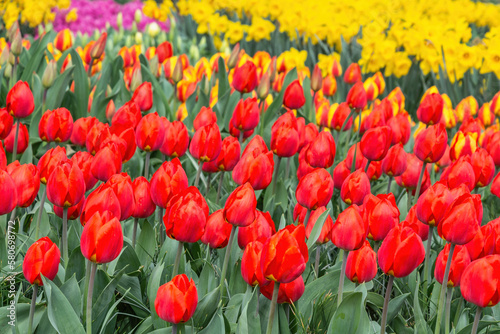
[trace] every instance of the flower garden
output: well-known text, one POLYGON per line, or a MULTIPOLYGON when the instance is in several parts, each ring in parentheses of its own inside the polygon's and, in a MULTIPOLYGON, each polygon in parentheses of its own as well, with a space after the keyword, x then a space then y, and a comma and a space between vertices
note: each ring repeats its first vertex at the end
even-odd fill
POLYGON ((362 333, 500 333, 500 20, 500 4, 465 0, 358 1, 206 0, 153 1, 67 0, 8 0, 0 3, 0 333, 173 333, 362 333))

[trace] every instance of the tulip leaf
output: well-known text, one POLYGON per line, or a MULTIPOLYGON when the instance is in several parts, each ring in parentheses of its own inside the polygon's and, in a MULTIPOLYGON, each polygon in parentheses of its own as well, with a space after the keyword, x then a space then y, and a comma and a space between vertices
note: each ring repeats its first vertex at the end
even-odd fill
MULTIPOLYGON (((143 76, 144 81, 151 82, 154 95, 159 97, 164 108, 164 112, 163 113, 159 111, 159 116, 166 116, 166 117, 170 116, 170 120, 175 120, 175 110, 173 111, 170 109, 167 97, 164 93, 162 87, 159 83, 155 76, 151 73, 147 65, 141 64, 141 68, 143 76)), ((155 105, 158 105, 159 101, 154 101, 155 105)))
POLYGON ((25 164, 32 163, 33 159, 33 152, 31 142, 27 147, 25 151, 23 153, 20 159, 20 164, 25 164))
MULTIPOLYGON (((102 290, 97 290, 94 285, 94 296, 98 296, 97 299, 93 298, 92 313, 93 311, 92 318, 93 322, 92 329, 93 332, 97 332, 103 322, 107 312, 110 306, 114 301, 115 291, 122 276, 126 268, 122 268, 119 272, 115 273, 114 277, 110 280, 102 290)), ((98 273, 108 278, 106 273, 98 269, 98 273)))
POLYGON ((151 315, 154 327, 155 328, 162 328, 166 326, 166 322, 159 318, 156 312, 154 305, 158 289, 162 283, 162 275, 164 267, 163 263, 156 266, 152 271, 149 280, 147 288, 147 292, 149 300, 150 306, 151 315))
POLYGON ((414 329, 415 333, 432 333, 432 331, 425 319, 421 310, 419 299, 419 290, 418 288, 420 284, 420 279, 417 274, 417 282, 416 289, 414 293, 413 310, 415 317, 415 324, 414 329))
POLYGON ((108 313, 107 313, 102 326, 101 329, 100 333, 103 334, 105 333, 106 326, 109 322, 113 314, 115 309, 118 305, 125 297, 129 293, 130 289, 130 288, 123 293, 122 297, 115 302, 109 309, 108 313))
POLYGON ((71 50, 70 53, 72 62, 75 67, 73 78, 74 80, 74 93, 76 102, 74 106, 75 110, 70 110, 72 114, 74 120, 84 117, 87 115, 89 96, 90 95, 89 80, 83 64, 82 60, 78 54, 75 50, 71 50))
POLYGON ((44 289, 48 302, 48 315, 50 322, 57 332, 61 334, 71 333, 72 334, 85 334, 85 331, 79 317, 75 312, 71 304, 61 290, 51 281, 42 276, 42 278, 44 285, 44 289))
POLYGON ((280 93, 279 93, 265 112, 261 121, 265 125, 269 124, 274 118, 283 105, 283 100, 285 91, 288 86, 291 82, 297 78, 297 72, 296 68, 294 68, 288 72, 284 80, 280 93))
POLYGON ((151 241, 155 239, 155 234, 154 230, 148 220, 144 220, 141 225, 141 228, 139 236, 137 240, 136 249, 137 256, 141 264, 142 264, 147 268, 153 259, 155 251, 155 243, 151 241))
POLYGON ((410 294, 411 293, 407 293, 398 296, 390 300, 388 308, 387 321, 388 325, 390 323, 393 318, 397 315, 404 304, 404 303, 410 294))
POLYGON ((197 307, 192 319, 196 328, 203 328, 208 325, 209 321, 212 319, 213 315, 217 309, 216 305, 218 304, 219 300, 219 288, 217 287, 199 300, 197 307))
POLYGON ((33 43, 28 51, 24 51, 23 53, 30 56, 26 61, 24 69, 20 78, 20 80, 24 81, 31 82, 31 77, 33 73, 36 73, 40 65, 44 59, 47 44, 54 39, 54 31, 52 30, 45 34, 43 37, 38 39, 33 43))
POLYGON ((361 292, 356 292, 345 297, 332 318, 328 330, 328 334, 344 333, 363 334, 369 332, 370 322, 364 306, 363 295, 361 292))
MULTIPOLYGON (((490 326, 497 325, 500 321, 488 315, 484 315, 479 322, 477 333, 479 333, 485 328, 490 326)), ((472 332, 472 328, 473 324, 471 323, 457 333, 460 334, 467 334, 472 332)), ((493 332, 488 332, 491 333, 493 332)))
POLYGON ((60 288, 61 292, 65 295, 73 308, 76 314, 79 315, 81 311, 81 292, 76 279, 75 275, 73 275, 70 279, 65 282, 60 288))
POLYGON ((125 268, 125 274, 137 273, 137 270, 141 267, 141 263, 138 258, 134 250, 131 245, 124 241, 124 246, 122 251, 118 258, 115 269, 115 271, 119 271, 125 268))
MULTIPOLYGON (((66 269, 65 274, 65 281, 68 281, 71 277, 76 276, 77 281, 81 281, 85 275, 85 259, 81 252, 80 247, 77 247, 71 252, 66 269)), ((42 213, 42 222, 44 216, 42 213)), ((42 235, 46 235, 43 232, 42 235)))
POLYGON ((329 214, 330 210, 331 209, 328 209, 320 215, 316 221, 308 239, 307 244, 308 249, 311 250, 314 245, 319 237, 321 233, 324 224, 329 214))
POLYGON ((212 318, 210 322, 207 327, 197 333, 201 334, 220 333, 224 333, 225 331, 224 319, 219 310, 212 318))
POLYGON ((65 93, 67 91, 69 83, 71 80, 74 69, 74 65, 70 67, 66 68, 64 72, 56 78, 53 84, 47 91, 46 99, 45 104, 45 110, 42 110, 42 114, 46 110, 51 110, 60 107, 65 93))

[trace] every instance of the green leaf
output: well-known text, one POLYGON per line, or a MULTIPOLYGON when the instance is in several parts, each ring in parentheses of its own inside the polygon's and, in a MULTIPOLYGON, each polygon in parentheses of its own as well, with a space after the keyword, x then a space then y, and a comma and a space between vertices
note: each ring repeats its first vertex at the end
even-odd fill
POLYGON ((218 287, 217 287, 206 295, 200 300, 199 299, 198 305, 195 312, 193 316, 193 320, 195 327, 199 327, 204 328, 209 322, 211 318, 212 320, 213 315, 217 309, 216 305, 218 304, 219 300, 219 291, 218 287))
MULTIPOLYGON (((94 296, 98 296, 97 299, 92 298, 94 301, 92 307, 92 322, 93 320, 92 331, 97 332, 103 322, 107 312, 110 306, 110 304, 114 302, 114 297, 115 291, 117 287, 121 277, 125 270, 125 268, 115 274, 115 275, 104 288, 102 291, 98 290, 94 285, 94 296)), ((103 272, 104 276, 108 273, 103 272)))
POLYGON ((404 304, 404 303, 410 294, 411 293, 407 293, 398 296, 390 300, 388 307, 387 321, 388 325, 394 317, 398 314, 404 304))
POLYGON ((364 306, 363 295, 361 292, 356 292, 345 297, 332 318, 328 330, 327 334, 335 334, 337 333, 342 334, 346 333, 361 334, 368 333, 370 325, 367 313, 364 306))
POLYGON ((127 295, 130 290, 130 287, 129 289, 125 291, 125 292, 120 299, 115 302, 109 309, 108 313, 107 313, 103 323, 104 324, 101 329, 100 333, 103 334, 105 333, 105 329, 107 324, 115 311, 114 310, 125 297, 127 295))
MULTIPOLYGON (((71 80, 74 69, 74 66, 70 66, 72 67, 67 68, 63 73, 56 78, 53 84, 47 91, 45 110, 51 110, 60 107, 65 93, 68 88, 69 83, 71 80)), ((41 111, 44 112, 44 110, 41 111)))
POLYGON ((308 239, 307 244, 308 249, 311 250, 314 245, 319 237, 321 233, 324 223, 329 215, 330 209, 328 208, 327 210, 320 215, 316 221, 308 239))
MULTIPOLYGON (((147 65, 141 64, 141 69, 144 81, 147 81, 152 83, 153 92, 159 96, 162 104, 165 110, 165 115, 159 115, 162 116, 166 116, 168 119, 168 115, 170 115, 170 120, 175 120, 175 110, 173 111, 170 109, 167 97, 164 93, 162 88, 155 76, 151 73, 147 65)), ((159 102, 153 101, 157 103, 159 102)))
POLYGON ((415 322, 414 333, 419 334, 423 333, 427 333, 431 334, 432 332, 423 315, 420 307, 419 298, 419 290, 418 288, 420 284, 420 279, 417 275, 417 282, 416 289, 414 293, 413 310, 415 317, 415 322))
POLYGON ((65 279, 66 281, 72 277, 72 276, 76 276, 77 281, 81 281, 84 278, 86 269, 85 268, 85 259, 82 254, 80 247, 78 247, 72 251, 70 255, 67 267, 65 273, 65 279))
POLYGON ((42 276, 42 278, 44 285, 44 289, 48 302, 48 316, 51 324, 56 329, 58 333, 63 334, 71 333, 72 334, 85 334, 85 331, 81 323, 80 319, 75 312, 71 304, 61 290, 51 281, 42 276))
POLYGON ((124 248, 120 255, 119 255, 115 270, 115 272, 125 269, 125 274, 129 275, 134 272, 138 271, 141 266, 141 263, 131 245, 127 244, 124 244, 124 248))
POLYGON ((260 315, 256 311, 257 309, 258 299, 260 295, 258 288, 254 290, 250 300, 248 302, 243 308, 239 319, 237 323, 238 324, 236 332, 240 334, 261 334, 260 315))
POLYGON ((150 306, 151 315, 154 327, 155 328, 162 328, 166 326, 166 322, 159 318, 156 312, 154 305, 158 289, 161 284, 162 273, 164 268, 164 264, 162 263, 155 267, 152 271, 150 278, 148 282, 147 290, 150 306))
POLYGON ((76 314, 79 315, 81 311, 81 301, 82 301, 80 288, 79 287, 75 275, 73 275, 70 279, 65 282, 60 288, 61 292, 65 295, 73 308, 76 314))
POLYGON ((75 50, 71 50, 70 53, 72 62, 75 67, 73 78, 74 78, 74 92, 76 104, 75 106, 75 110, 71 110, 73 118, 75 120, 86 116, 87 115, 89 95, 90 95, 89 80, 83 64, 81 58, 75 50))
POLYGON ((155 232, 148 220, 145 220, 142 224, 140 233, 137 241, 136 248, 136 252, 140 262, 147 268, 152 260, 154 256, 156 246, 154 242, 150 242, 155 239, 155 232))
POLYGON ((220 333, 224 333, 225 331, 224 321, 223 317, 220 313, 220 311, 218 311, 213 317, 208 326, 199 332, 197 333, 201 334, 220 333))

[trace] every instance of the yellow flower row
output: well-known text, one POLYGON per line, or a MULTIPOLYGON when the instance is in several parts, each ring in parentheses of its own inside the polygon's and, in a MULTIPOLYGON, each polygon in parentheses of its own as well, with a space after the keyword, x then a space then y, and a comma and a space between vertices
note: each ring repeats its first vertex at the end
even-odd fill
POLYGON ((42 0, 44 1, 36 0, 0 0, 0 14, 2 17, 5 25, 7 29, 11 27, 14 22, 20 19, 20 23, 29 25, 31 27, 35 27, 43 23, 52 22, 55 18, 54 8, 64 9, 70 7, 70 0, 42 0))

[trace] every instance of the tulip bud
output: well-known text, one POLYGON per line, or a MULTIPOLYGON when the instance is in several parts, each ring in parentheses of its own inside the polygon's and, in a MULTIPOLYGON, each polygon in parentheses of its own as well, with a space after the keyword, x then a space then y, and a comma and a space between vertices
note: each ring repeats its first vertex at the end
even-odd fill
POLYGON ((27 251, 23 261, 23 275, 30 284, 36 284, 43 287, 42 275, 49 280, 53 280, 57 274, 61 256, 60 251, 56 244, 51 241, 48 237, 43 237, 30 246, 27 251))
POLYGON ((366 238, 368 230, 368 222, 362 219, 360 208, 356 205, 352 205, 339 214, 331 232, 332 236, 331 237, 332 243, 338 247, 346 251, 352 251, 362 247, 366 238))
POLYGON ((211 123, 213 124, 206 125, 198 129, 195 133, 189 147, 189 151, 194 158, 202 162, 212 161, 212 160, 216 159, 220 152, 222 143, 220 131, 217 123, 211 123))
POLYGON ((121 225, 118 219, 109 211, 104 211, 102 214, 98 212, 95 213, 84 226, 80 241, 81 250, 84 257, 93 262, 98 263, 109 263, 118 257, 123 247, 123 234, 121 225))
POLYGON ((257 95, 260 100, 263 101, 266 99, 269 94, 270 84, 269 74, 267 72, 262 75, 259 85, 257 87, 257 95))
POLYGON ((232 69, 235 67, 239 60, 240 46, 238 42, 233 48, 227 62, 227 65, 230 71, 232 69))
POLYGON ((313 70, 313 72, 311 78, 311 89, 315 92, 319 91, 322 87, 323 83, 323 79, 322 75, 321 70, 318 65, 319 64, 316 64, 313 70))
POLYGON ((346 266, 346 276, 353 282, 359 284, 370 281, 376 277, 377 271, 377 267, 376 254, 371 247, 368 241, 366 239, 362 247, 354 251, 349 252, 347 259, 346 266))
POLYGON ((255 219, 255 212, 257 204, 255 193, 249 182, 246 182, 245 184, 238 187, 231 193, 226 201, 223 212, 224 218, 227 222, 235 226, 240 226, 244 227, 253 223, 255 219))
POLYGON ((94 43, 90 51, 90 55, 93 60, 97 59, 101 58, 101 57, 104 52, 106 44, 107 38, 107 33, 105 32, 100 35, 100 36, 98 40, 94 43))
POLYGON ((404 221, 402 221, 399 225, 403 227, 407 227, 411 228, 414 232, 418 234, 420 238, 424 241, 428 240, 429 232, 429 225, 427 225, 423 223, 417 218, 416 209, 416 205, 412 207, 411 207, 404 221))
POLYGON ((111 176, 120 172, 122 167, 122 157, 118 148, 115 143, 109 143, 109 144, 99 149, 96 154, 92 162, 91 169, 93 176, 97 179, 106 182, 111 176))
POLYGON ((234 89, 241 93, 246 93, 250 92, 254 90, 258 83, 257 71, 257 67, 255 65, 252 61, 248 61, 241 66, 235 68, 233 78, 232 85, 234 89))
POLYGON ((137 90, 139 86, 143 83, 142 74, 140 63, 135 63, 137 64, 133 69, 131 81, 130 86, 130 90, 133 91, 137 90))
POLYGON ((38 193, 40 186, 40 175, 37 167, 31 163, 27 164, 20 165, 18 161, 12 163, 7 166, 7 171, 12 179, 16 187, 17 199, 17 207, 25 208, 31 205, 34 201, 38 193))
POLYGON ((344 74, 344 81, 349 84, 354 84, 362 80, 361 71, 360 66, 356 63, 351 63, 346 70, 344 74))
POLYGON ((134 22, 138 24, 141 22, 142 18, 142 13, 141 9, 136 9, 134 13, 134 22))
POLYGON ((370 181, 366 173, 362 169, 358 169, 353 173, 348 176, 343 182, 340 195, 343 201, 349 205, 353 204, 360 205, 362 204, 365 197, 370 193, 371 189, 370 185, 370 181))
POLYGON ((283 100, 283 104, 290 109, 299 109, 306 103, 303 89, 298 79, 295 80, 286 88, 283 100))
POLYGON ((346 102, 348 103, 349 107, 355 109, 359 112, 365 108, 367 104, 367 95, 362 82, 358 82, 354 84, 354 85, 349 91, 346 98, 346 102))
POLYGON ((403 145, 400 143, 388 149, 386 156, 382 161, 382 170, 387 176, 393 177, 400 176, 406 170, 407 166, 407 161, 406 157, 407 153, 404 150, 403 145))
POLYGON ((172 81, 176 84, 182 80, 183 74, 183 67, 181 58, 177 58, 177 59, 172 75, 172 81))
POLYGON ((453 200, 453 196, 444 183, 437 182, 426 190, 418 199, 416 207, 416 214, 419 220, 423 223, 432 226, 436 226, 440 224, 448 208, 453 200))
POLYGON ((11 42, 12 42, 15 36, 15 35, 19 30, 19 24, 17 20, 16 21, 15 20, 9 29, 8 28, 7 35, 7 39, 11 42))
POLYGON ((328 132, 322 131, 315 139, 311 141, 305 152, 305 160, 311 167, 328 168, 332 166, 334 161, 336 151, 336 147, 335 142, 332 135, 328 132))
POLYGON ((22 43, 22 37, 20 31, 21 30, 17 30, 12 41, 11 46, 11 51, 14 56, 18 56, 21 54, 23 46, 22 43))
POLYGON ((417 136, 415 140, 415 144, 414 149, 415 155, 422 161, 426 163, 433 163, 439 161, 444 154, 447 146, 448 137, 445 126, 440 123, 439 124, 433 125, 421 131, 417 136))
POLYGON ((84 196, 85 192, 85 182, 83 174, 77 164, 70 160, 66 160, 66 161, 58 165, 51 174, 47 182, 47 196, 48 200, 59 207, 68 208, 78 204, 84 196))
POLYGON ((19 81, 8 91, 6 99, 6 106, 9 114, 16 118, 23 118, 27 117, 33 113, 34 109, 34 99, 33 94, 27 82, 19 81))
POLYGON ((224 220, 223 210, 221 209, 209 216, 205 228, 205 232, 201 238, 201 242, 208 245, 209 247, 214 249, 226 247, 229 241, 230 236, 233 226, 224 220))
POLYGON ((495 306, 500 300, 500 285, 498 279, 498 274, 497 269, 500 264, 500 255, 490 255, 472 262, 472 263, 464 269, 460 283, 460 290, 465 300, 478 306, 479 307, 488 307, 495 306))
POLYGON ((360 144, 361 153, 370 161, 378 161, 382 160, 386 156, 388 151, 391 146, 392 140, 392 131, 390 127, 386 126, 383 126, 370 129, 366 131, 361 139, 360 144))
POLYGON ((3 49, 0 55, 0 65, 2 65, 2 66, 8 62, 9 58, 10 50, 10 48, 7 44, 3 49))
MULTIPOLYGON (((165 136, 163 144, 160 150, 163 154, 172 158, 179 157, 185 154, 189 144, 189 137, 188 132, 186 127, 183 122, 177 121, 172 122, 165 126, 165 136)), ((166 120, 166 118, 162 118, 162 120, 166 120)))
POLYGON ((411 132, 411 126, 408 115, 405 113, 400 113, 393 117, 388 120, 387 125, 391 128, 392 132, 392 145, 400 143, 404 145, 409 141, 411 132))
POLYGON ((274 153, 280 157, 289 157, 293 156, 297 152, 299 144, 299 136, 296 117, 294 115, 292 111, 288 111, 277 119, 273 125, 271 129, 271 149, 274 153))
MULTIPOLYGON (((98 180, 94 177, 91 171, 91 167, 92 161, 94 157, 90 153, 83 151, 77 151, 70 159, 75 162, 78 166, 82 172, 84 177, 85 183, 85 187, 86 191, 90 190, 94 187, 98 180)), ((41 172, 41 175, 43 175, 43 171, 40 167, 40 159, 39 164, 39 168, 41 172)), ((64 158, 66 153, 64 151, 64 158)))
POLYGON ((142 150, 148 152, 155 151, 159 149, 164 144, 165 130, 164 125, 157 113, 157 112, 145 115, 137 125, 136 132, 136 142, 138 147, 142 150))
POLYGON ((258 103, 256 98, 248 98, 244 100, 240 100, 233 111, 233 115, 230 121, 234 127, 241 131, 248 131, 252 130, 256 128, 259 122, 260 118, 260 112, 258 103))
POLYGON ((42 77, 42 84, 44 87, 46 89, 50 88, 55 80, 57 76, 57 63, 53 60, 51 60, 47 65, 47 66, 42 77))
POLYGON ((190 320, 195 312, 198 302, 198 295, 196 286, 193 280, 188 278, 184 273, 176 276, 169 282, 159 287, 154 304, 156 312, 161 319, 174 324, 184 323, 190 320))
POLYGON ((463 245, 471 241, 478 232, 479 230, 483 212, 480 195, 472 195, 467 193, 460 196, 451 203, 442 220, 438 227, 438 234, 448 242, 459 245, 463 245))
POLYGON ((254 190, 259 190, 267 188, 271 182, 274 169, 274 161, 272 152, 267 150, 264 142, 264 148, 260 148, 252 145, 258 140, 262 140, 261 136, 257 136, 249 142, 239 161, 234 168, 232 174, 233 179, 237 184, 241 185, 247 182, 249 182, 254 190))
POLYGON ((364 211, 363 212, 363 218, 368 224, 368 238, 376 241, 380 241, 384 239, 391 229, 398 225, 399 223, 400 212, 396 204, 394 194, 390 193, 388 194, 379 194, 375 196, 371 194, 365 197, 363 204, 364 211))
POLYGON ((310 210, 314 210, 319 207, 326 206, 331 199, 333 192, 333 179, 326 169, 322 168, 318 168, 303 177, 299 181, 296 192, 296 198, 298 203, 310 210))
POLYGON ((54 110, 49 110, 44 113, 39 121, 38 130, 40 138, 44 141, 51 142, 64 142, 70 139, 73 129, 73 119, 70 112, 66 108, 62 107, 54 110))
POLYGON ((241 265, 241 274, 246 283, 252 286, 258 285, 262 287, 270 283, 263 275, 260 263, 261 255, 264 244, 260 240, 256 240, 247 244, 245 248, 242 256, 241 265))
POLYGON ((6 138, 9 134, 10 133, 14 123, 14 120, 7 110, 7 108, 0 108, 0 140, 2 140, 6 138))
POLYGON ((498 173, 495 177, 492 183, 491 189, 491 193, 499 198, 500 198, 500 173, 498 173))

